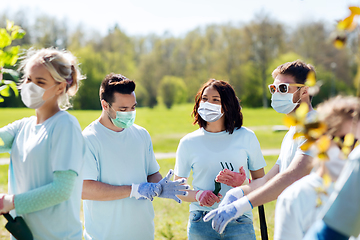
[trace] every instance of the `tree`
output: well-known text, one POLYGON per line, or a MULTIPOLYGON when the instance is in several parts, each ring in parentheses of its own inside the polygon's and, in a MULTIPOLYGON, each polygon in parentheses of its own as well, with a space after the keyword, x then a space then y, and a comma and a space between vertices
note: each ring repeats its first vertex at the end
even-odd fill
POLYGON ((186 94, 186 87, 184 82, 181 78, 173 76, 164 76, 161 81, 160 83, 159 90, 160 88, 159 94, 166 107, 170 109, 172 105, 185 102, 187 97, 186 94))
POLYGON ((19 26, 13 24, 15 22, 7 21, 6 29, 2 28, 0 30, 0 103, 5 101, 3 97, 9 97, 11 94, 11 89, 17 97, 18 96, 18 92, 16 84, 14 81, 15 80, 18 80, 18 74, 14 70, 3 67, 9 67, 15 65, 18 59, 18 53, 21 46, 11 46, 13 40, 17 39, 21 39, 25 35, 25 31, 19 26), (6 73, 14 78, 11 80, 3 80, 3 73, 6 73))

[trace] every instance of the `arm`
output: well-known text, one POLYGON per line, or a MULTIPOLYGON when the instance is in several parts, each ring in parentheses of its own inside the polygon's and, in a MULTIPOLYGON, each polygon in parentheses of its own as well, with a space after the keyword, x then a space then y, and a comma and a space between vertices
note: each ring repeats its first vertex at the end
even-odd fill
POLYGON ((155 173, 151 175, 148 175, 147 180, 148 182, 157 183, 162 179, 162 175, 158 172, 155 173))
POLYGON ((277 199, 277 197, 281 194, 283 190, 293 183, 311 172, 312 166, 312 157, 304 154, 295 156, 295 157, 287 169, 283 172, 276 175, 270 180, 266 182, 266 184, 249 193, 247 196, 253 207, 255 207, 272 201, 277 199))
POLYGON ((14 202, 16 210, 18 214, 23 214, 38 211, 58 204, 69 199, 72 193, 76 179, 77 173, 71 170, 66 171, 58 171, 54 172, 54 178, 53 182, 44 186, 31 190, 27 192, 15 195, 14 202))
MULTIPOLYGON (((82 197, 83 201, 84 200, 107 201, 116 200, 125 198, 130 197, 132 186, 130 185, 121 185, 123 186, 112 185, 98 181, 92 180, 84 180, 83 184, 82 197)), ((162 179, 161 173, 157 172, 147 177, 148 182, 156 183, 162 179)))
MULTIPOLYGON (((245 195, 246 195, 253 191, 262 186, 268 181, 272 178, 277 174, 279 173, 279 165, 275 164, 272 168, 267 174, 262 177, 258 178, 255 179, 253 175, 253 180, 250 184, 241 186, 241 188, 243 191, 245 195)), ((259 175, 257 174, 256 174, 257 176, 259 175)))
POLYGON ((106 201, 121 199, 129 197, 131 192, 131 185, 126 185, 120 186, 112 185, 98 181, 92 180, 84 180, 83 182, 82 199, 85 200, 106 201))

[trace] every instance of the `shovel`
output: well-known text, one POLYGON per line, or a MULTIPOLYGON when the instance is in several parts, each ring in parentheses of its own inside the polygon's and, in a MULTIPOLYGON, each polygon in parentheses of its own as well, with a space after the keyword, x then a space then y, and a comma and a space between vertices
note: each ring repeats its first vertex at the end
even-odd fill
POLYGON ((22 217, 15 217, 15 219, 13 219, 11 215, 8 213, 6 213, 2 215, 7 219, 8 223, 5 226, 5 227, 13 236, 15 238, 19 240, 33 240, 33 236, 30 230, 22 217))

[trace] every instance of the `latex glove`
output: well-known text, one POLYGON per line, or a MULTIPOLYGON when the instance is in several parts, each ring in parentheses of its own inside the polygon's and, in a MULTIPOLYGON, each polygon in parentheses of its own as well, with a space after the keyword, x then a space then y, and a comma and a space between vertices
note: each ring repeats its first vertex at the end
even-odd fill
POLYGON ((14 203, 14 195, 4 194, 0 194, 0 214, 8 213, 9 212, 13 209, 15 208, 14 203))
POLYGON ((153 197, 158 196, 160 195, 161 189, 161 185, 158 183, 153 183, 143 182, 145 183, 135 184, 133 182, 130 197, 133 197, 137 199, 148 199, 152 201, 153 201, 153 197))
POLYGON ((217 197, 212 191, 208 190, 202 191, 204 190, 198 190, 196 193, 195 199, 200 203, 200 206, 208 206, 208 207, 212 206, 215 202, 219 203, 220 202, 221 194, 217 194, 219 195, 217 197))
POLYGON ((203 220, 206 222, 212 219, 212 228, 220 234, 222 234, 225 228, 229 222, 238 218, 244 214, 244 212, 252 210, 253 207, 247 197, 246 196, 234 202, 225 206, 214 209, 204 216, 203 220))
POLYGON ((191 189, 189 185, 183 185, 186 181, 186 179, 179 179, 175 181, 170 181, 174 173, 172 169, 170 169, 168 173, 163 179, 159 181, 159 183, 162 187, 160 195, 157 197, 164 198, 169 198, 174 200, 179 203, 183 202, 175 195, 179 195, 186 196, 189 194, 185 190, 191 189))
POLYGON ((225 169, 219 172, 220 173, 216 176, 215 181, 225 184, 232 187, 236 187, 241 186, 246 180, 246 183, 248 183, 245 171, 243 168, 243 166, 242 165, 239 169, 239 173, 231 171, 232 170, 226 169, 225 169))
POLYGON ((243 197, 244 195, 244 193, 242 189, 240 188, 232 188, 234 189, 230 189, 226 194, 225 197, 224 197, 219 205, 219 208, 227 205, 243 197))

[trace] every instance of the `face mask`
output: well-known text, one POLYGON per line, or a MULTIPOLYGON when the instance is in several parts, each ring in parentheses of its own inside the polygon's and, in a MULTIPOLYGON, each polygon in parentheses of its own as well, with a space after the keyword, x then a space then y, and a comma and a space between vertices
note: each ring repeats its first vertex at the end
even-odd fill
POLYGON ((20 94, 23 102, 28 108, 37 109, 41 107, 45 102, 43 99, 44 92, 51 88, 55 86, 55 84, 46 90, 40 87, 32 82, 25 84, 22 85, 20 94))
POLYGON ((206 121, 207 122, 214 122, 220 119, 223 115, 223 114, 221 111, 221 105, 214 104, 207 102, 200 102, 200 105, 198 109, 198 112, 202 119, 206 121))
POLYGON ((337 179, 341 172, 344 166, 346 161, 341 159, 341 150, 336 146, 334 146, 327 150, 327 154, 329 158, 329 160, 325 162, 325 165, 328 171, 330 176, 333 180, 334 181, 337 179))
POLYGON ((123 128, 127 128, 133 125, 134 121, 135 121, 136 111, 135 109, 134 111, 126 112, 116 111, 116 118, 114 119, 110 118, 112 122, 116 127, 123 128))
POLYGON ((293 103, 293 94, 297 92, 298 90, 297 91, 293 93, 288 93, 284 94, 277 92, 276 91, 273 95, 272 93, 271 104, 272 108, 279 113, 282 113, 287 114, 294 110, 297 105, 298 107, 300 99, 295 103, 293 103))

